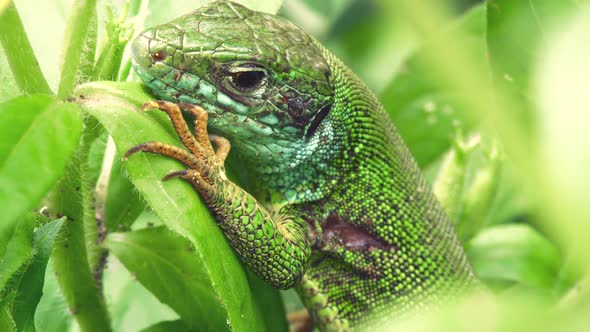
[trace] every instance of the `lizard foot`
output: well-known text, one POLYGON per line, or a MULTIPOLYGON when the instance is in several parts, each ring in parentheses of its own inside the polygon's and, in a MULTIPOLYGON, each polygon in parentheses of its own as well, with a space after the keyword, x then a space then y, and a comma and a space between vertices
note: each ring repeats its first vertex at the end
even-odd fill
POLYGON ((146 152, 163 155, 177 160, 184 164, 189 169, 170 173, 162 179, 166 180, 177 177, 187 180, 195 189, 203 194, 213 194, 216 181, 227 179, 225 175, 224 163, 231 147, 229 141, 223 137, 207 133, 207 127, 208 114, 202 107, 192 104, 180 103, 176 104, 168 101, 152 101, 144 104, 142 110, 158 109, 167 113, 179 138, 187 150, 171 145, 159 142, 149 142, 137 145, 128 150, 123 157, 127 158, 137 152, 146 152), (195 118, 194 134, 190 132, 189 128, 182 115, 181 108, 192 114, 195 118), (211 142, 217 147, 214 151, 211 142))

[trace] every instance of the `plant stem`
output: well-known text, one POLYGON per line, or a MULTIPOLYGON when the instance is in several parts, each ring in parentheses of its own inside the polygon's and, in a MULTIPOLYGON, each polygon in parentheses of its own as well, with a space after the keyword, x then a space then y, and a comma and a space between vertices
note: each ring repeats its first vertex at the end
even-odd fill
POLYGON ((23 26, 14 3, 10 2, 4 12, 0 13, 0 43, 4 49, 13 75, 16 82, 24 94, 40 93, 53 94, 41 70, 23 26))
POLYGON ((53 254, 54 268, 57 274, 57 279, 71 311, 78 323, 82 331, 111 331, 110 323, 100 285, 101 281, 94 278, 95 267, 100 263, 102 251, 98 245, 92 188, 88 178, 87 158, 89 149, 97 134, 99 127, 94 118, 87 118, 85 122, 85 131, 78 151, 69 166, 65 177, 58 185, 50 197, 50 209, 57 213, 68 216, 68 220, 64 225, 64 237, 60 243, 56 244, 53 254))
POLYGON ((64 53, 62 70, 58 93, 58 97, 63 98, 69 97, 76 85, 83 83, 91 78, 96 46, 96 33, 97 27, 96 0, 76 0, 72 9, 72 13, 69 18, 66 30, 66 37, 64 41, 64 53))

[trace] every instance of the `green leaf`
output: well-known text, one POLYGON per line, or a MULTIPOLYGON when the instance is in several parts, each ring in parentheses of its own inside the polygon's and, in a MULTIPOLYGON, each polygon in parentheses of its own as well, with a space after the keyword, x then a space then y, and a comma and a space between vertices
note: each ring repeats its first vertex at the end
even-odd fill
POLYGON ((43 287, 43 294, 37 306, 35 314, 35 326, 38 331, 69 331, 71 324, 72 326, 73 316, 69 309, 65 299, 59 287, 54 269, 52 264, 48 264, 43 287))
MULTIPOLYGON (((445 85, 426 63, 434 50, 427 44, 414 53, 406 62, 398 73, 386 88, 380 93, 380 98, 397 128, 419 165, 424 168, 441 156, 450 146, 453 137, 457 128, 467 129, 471 126, 463 115, 465 106, 457 100, 462 99, 462 92, 452 89, 445 85)), ((485 6, 481 5, 474 8, 465 15, 454 29, 467 36, 465 43, 467 52, 473 56, 481 59, 485 57, 485 6)))
POLYGON ((261 313, 267 331, 289 331, 289 328, 284 304, 280 292, 270 286, 253 273, 248 270, 248 277, 249 283, 254 295, 254 299, 259 309, 263 310, 261 313))
POLYGON ((467 255, 477 276, 489 286, 502 288, 514 284, 519 284, 536 289, 547 291, 552 289, 558 276, 561 263, 561 257, 555 246, 543 236, 526 224, 510 224, 490 227, 477 234, 470 242, 467 248, 467 255))
POLYGON ((0 235, 10 230, 18 218, 35 207, 63 173, 78 144, 80 138, 82 125, 79 108, 74 104, 68 104, 54 101, 52 97, 41 95, 20 97, 0 105, 0 189, 0 200, 4 209, 0 217, 0 235))
POLYGON ((158 227, 125 233, 116 233, 110 234, 104 244, 135 276, 139 281, 163 302, 175 310, 189 327, 212 331, 226 330, 226 316, 222 304, 210 284, 209 278, 191 244, 188 240, 173 233, 164 227, 158 227))
MULTIPOLYGON (((157 155, 138 154, 129 159, 126 164, 129 176, 146 200, 148 204, 168 227, 188 239, 193 243, 200 258, 199 263, 203 268, 227 315, 228 324, 236 331, 264 330, 263 321, 257 309, 245 275, 238 258, 192 187, 183 181, 161 181, 162 177, 171 171, 184 168, 177 162, 157 155)), ((153 111, 145 113, 138 112, 138 106, 153 98, 145 93, 140 84, 101 82, 88 84, 80 87, 75 94, 85 96, 80 101, 88 112, 99 120, 112 135, 120 153, 124 152, 135 145, 150 141, 159 141, 170 144, 180 144, 168 119, 162 112, 153 111)))
POLYGON ((136 331, 162 321, 178 319, 178 314, 156 297, 138 281, 136 275, 127 270, 123 264, 118 260, 116 256, 111 254, 105 271, 104 282, 104 289, 105 297, 110 300, 108 307, 111 319, 113 331, 136 331))
POLYGON ((35 331, 34 317, 37 306, 41 298, 45 275, 46 266, 53 249, 54 242, 66 218, 62 218, 39 227, 34 233, 33 238, 34 257, 32 261, 22 273, 19 279, 18 289, 12 309, 12 312, 18 331, 35 331))

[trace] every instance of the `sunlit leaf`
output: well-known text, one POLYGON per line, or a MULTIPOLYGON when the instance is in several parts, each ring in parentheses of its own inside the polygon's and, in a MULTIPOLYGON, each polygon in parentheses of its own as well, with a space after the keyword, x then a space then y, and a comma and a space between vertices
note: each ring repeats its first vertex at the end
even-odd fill
POLYGON ((0 105, 0 163, 0 201, 3 207, 3 212, 0 216, 0 234, 4 233, 6 229, 10 229, 18 217, 34 208, 64 172, 68 161, 78 145, 82 124, 79 108, 74 104, 55 102, 52 97, 41 95, 20 97, 0 105))
POLYGON ((186 323, 190 327, 213 331, 225 330, 226 326, 226 316, 221 303, 215 291, 209 283, 209 277, 189 241, 171 232, 163 226, 125 233, 115 233, 108 236, 105 245, 135 276, 140 282, 162 301, 174 309, 186 323))

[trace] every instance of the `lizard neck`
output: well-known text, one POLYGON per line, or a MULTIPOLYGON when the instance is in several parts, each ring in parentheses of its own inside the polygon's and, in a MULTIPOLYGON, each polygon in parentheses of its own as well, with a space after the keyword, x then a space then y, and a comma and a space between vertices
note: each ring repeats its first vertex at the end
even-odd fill
POLYGON ((328 196, 342 170, 333 161, 339 158, 347 142, 344 127, 332 113, 337 105, 332 105, 326 112, 325 117, 317 127, 313 134, 296 142, 275 142, 276 147, 257 146, 255 142, 239 142, 233 143, 247 167, 247 171, 251 174, 248 186, 259 200, 274 203, 300 203, 316 201, 328 196))
POLYGON ((278 204, 285 203, 298 204, 323 200, 331 197, 335 189, 342 189, 342 183, 360 175, 377 179, 388 176, 388 167, 376 169, 370 174, 357 173, 364 170, 366 163, 372 160, 385 160, 391 155, 380 151, 388 147, 389 136, 394 130, 388 118, 377 99, 364 84, 355 75, 327 50, 318 45, 324 52, 332 73, 330 78, 334 85, 333 103, 319 115, 323 117, 312 134, 295 142, 274 141, 272 146, 259 146, 256 141, 244 141, 232 142, 240 153, 255 181, 250 181, 249 188, 260 200, 278 204))

